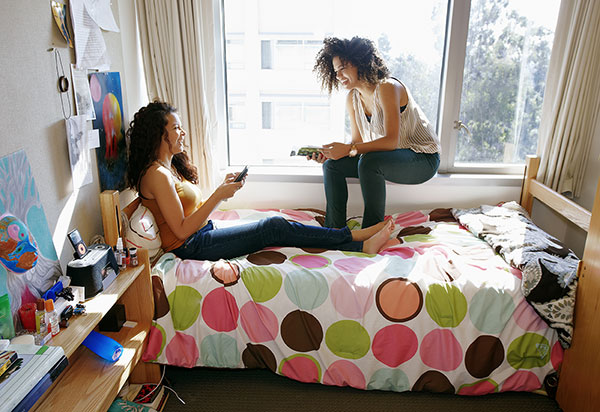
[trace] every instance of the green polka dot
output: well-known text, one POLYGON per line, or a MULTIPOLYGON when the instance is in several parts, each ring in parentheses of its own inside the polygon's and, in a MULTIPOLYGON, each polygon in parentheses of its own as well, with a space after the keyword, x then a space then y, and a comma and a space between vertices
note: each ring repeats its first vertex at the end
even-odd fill
POLYGON ((372 390, 374 389, 379 390, 394 391, 401 392, 410 390, 410 383, 406 374, 401 369, 392 369, 384 368, 376 371, 371 377, 368 384, 367 389, 372 390))
POLYGON ((309 360, 314 363, 317 373, 316 381, 319 382, 321 381, 322 371, 321 367, 318 361, 312 356, 305 354, 297 354, 284 358, 280 363, 278 369, 278 374, 284 374, 284 369, 283 369, 287 362, 291 361, 296 358, 304 358, 309 360))
POLYGON ((337 356, 348 359, 358 359, 363 357, 369 351, 370 345, 370 336, 363 326, 357 322, 352 320, 342 320, 331 325, 327 330, 325 339, 327 347, 337 356))
POLYGON ((492 334, 497 334, 504 330, 505 326, 512 316, 516 308, 511 295, 492 288, 483 288, 476 293, 472 299, 469 308, 469 314, 471 321, 477 329, 485 333, 492 334))
POLYGON ((347 256, 364 257, 373 257, 377 255, 375 254, 369 254, 361 252, 343 251, 342 252, 343 254, 347 256))
POLYGON ((316 308, 323 304, 327 298, 329 293, 329 287, 327 281, 324 276, 317 272, 303 269, 288 273, 284 282, 284 288, 287 295, 291 301, 301 309, 306 310, 311 310, 316 308))
POLYGON ((280 289, 282 284, 282 275, 277 269, 270 267, 250 267, 242 271, 241 276, 242 280, 255 302, 265 302, 276 296, 280 289))
POLYGON ((234 338, 223 333, 220 333, 208 336, 203 339, 200 346, 201 358, 204 366, 210 367, 227 368, 235 368, 239 366, 240 360, 240 352, 238 349, 236 340, 234 338))
POLYGON ((414 235, 409 235, 405 236, 402 238, 406 243, 413 242, 424 242, 424 243, 428 242, 432 242, 435 238, 436 237, 426 234, 416 234, 414 235))
POLYGON ((182 331, 193 325, 196 321, 200 313, 202 296, 196 289, 188 286, 177 286, 173 292, 168 296, 168 300, 171 310, 171 314, 174 329, 182 331))
POLYGON ((346 224, 350 230, 360 229, 361 228, 361 224, 359 221, 352 219, 351 219, 347 221, 346 224))
POLYGON ((536 333, 526 333, 522 336, 517 338, 510 343, 507 352, 507 360, 512 367, 516 369, 530 369, 544 366, 550 359, 551 348, 548 340, 543 336, 536 333))
POLYGON ((426 309, 431 318, 441 327, 456 327, 462 322, 467 312, 467 300, 460 290, 456 287, 447 283, 443 285, 434 284, 430 286, 426 296, 425 303, 426 309))

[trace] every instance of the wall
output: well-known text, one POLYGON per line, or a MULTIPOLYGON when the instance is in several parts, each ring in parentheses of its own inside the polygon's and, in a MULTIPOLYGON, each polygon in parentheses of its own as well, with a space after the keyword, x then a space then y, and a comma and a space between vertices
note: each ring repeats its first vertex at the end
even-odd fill
MULTIPOLYGON (((0 157, 23 149, 27 154, 58 254, 61 260, 63 271, 72 256, 73 251, 66 238, 67 231, 77 227, 86 242, 94 235, 102 233, 99 200, 99 185, 95 153, 92 157, 93 182, 76 191, 73 190, 65 126, 58 89, 54 54, 46 50, 54 46, 59 50, 66 75, 70 76, 70 64, 75 61, 73 49, 68 48, 53 19, 49 1, 31 0, 3 1, 0 17, 0 29, 2 33, 0 45, 0 94, 3 98, 0 114, 1 133, 0 157)), ((122 71, 123 63, 120 33, 103 32, 112 63, 111 70, 122 71)), ((114 1, 112 9, 118 22, 118 11, 114 1)), ((73 98, 69 91, 69 99, 75 113, 73 98)), ((127 95, 126 84, 123 84, 125 96, 127 95)))

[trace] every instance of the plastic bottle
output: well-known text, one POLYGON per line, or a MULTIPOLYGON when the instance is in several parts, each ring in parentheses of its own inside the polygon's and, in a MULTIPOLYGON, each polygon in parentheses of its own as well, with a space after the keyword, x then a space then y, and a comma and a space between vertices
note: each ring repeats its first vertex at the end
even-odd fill
POLYGON ((125 252, 124 252, 122 239, 120 236, 117 240, 115 257, 116 257, 117 264, 122 271, 126 268, 125 259, 125 252))
POLYGON ((137 266, 138 264, 137 248, 130 248, 130 262, 131 266, 137 266))
POLYGON ((54 310, 54 301, 51 299, 47 299, 45 302, 45 308, 46 312, 45 316, 48 327, 48 332, 52 334, 52 336, 56 336, 59 332, 60 328, 59 323, 59 317, 58 313, 54 310))
POLYGON ((36 332, 41 333, 45 335, 47 332, 47 328, 45 318, 45 302, 43 298, 38 298, 36 302, 37 307, 36 308, 35 316, 36 324, 36 332))

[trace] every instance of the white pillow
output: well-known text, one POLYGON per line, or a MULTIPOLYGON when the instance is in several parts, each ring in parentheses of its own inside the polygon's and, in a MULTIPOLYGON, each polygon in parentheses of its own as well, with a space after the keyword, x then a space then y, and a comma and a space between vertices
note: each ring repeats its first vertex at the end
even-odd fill
POLYGON ((143 248, 149 250, 149 257, 152 258, 160 252, 161 248, 161 240, 158 228, 153 215, 149 209, 140 203, 129 219, 127 227, 126 242, 127 247, 143 248))

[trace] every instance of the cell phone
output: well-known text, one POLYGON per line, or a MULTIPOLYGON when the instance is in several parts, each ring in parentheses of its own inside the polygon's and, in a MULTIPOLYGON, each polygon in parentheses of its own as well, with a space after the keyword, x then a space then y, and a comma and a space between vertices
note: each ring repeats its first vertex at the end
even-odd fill
POLYGON ((238 182, 242 180, 246 175, 248 171, 248 167, 247 164, 244 168, 238 175, 234 180, 234 182, 238 182))
POLYGON ((292 151, 290 155, 293 156, 311 156, 315 153, 318 153, 317 154, 321 152, 322 148, 313 146, 307 146, 299 148, 297 151, 292 151))
POLYGON ((85 256, 88 250, 87 246, 81 237, 81 236, 77 229, 75 229, 66 234, 73 248, 78 259, 79 259, 85 256))

